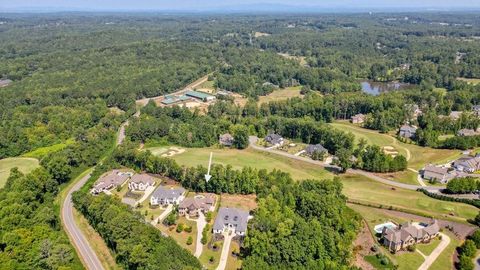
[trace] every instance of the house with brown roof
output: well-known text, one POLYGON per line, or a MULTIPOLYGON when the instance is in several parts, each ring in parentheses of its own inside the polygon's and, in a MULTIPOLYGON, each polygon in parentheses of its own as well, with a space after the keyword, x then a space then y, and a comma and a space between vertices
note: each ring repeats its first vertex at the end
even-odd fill
POLYGON ((429 225, 423 226, 415 224, 409 222, 401 225, 397 228, 384 227, 382 233, 382 241, 383 245, 387 247, 390 251, 395 252, 399 251, 413 245, 420 243, 427 243, 439 235, 440 230, 440 226, 437 220, 433 220, 429 225))
POLYGON ((133 175, 128 183, 128 186, 131 191, 145 191, 148 187, 152 187, 154 186, 156 182, 154 178, 147 174, 143 173, 141 174, 137 174, 133 175))
POLYGON ((360 124, 365 122, 366 116, 363 114, 357 114, 351 117, 351 122, 354 124, 360 124))
POLYGON ((202 195, 196 196, 192 198, 187 198, 182 201, 179 205, 178 210, 180 215, 183 216, 187 215, 190 216, 198 216, 199 212, 206 213, 214 210, 214 206, 215 204, 216 198, 214 194, 208 194, 204 196, 202 195))
POLYGON ((132 172, 123 172, 118 170, 114 170, 100 177, 94 185, 94 186, 91 191, 92 194, 98 194, 107 190, 109 190, 123 185, 133 174, 132 172))

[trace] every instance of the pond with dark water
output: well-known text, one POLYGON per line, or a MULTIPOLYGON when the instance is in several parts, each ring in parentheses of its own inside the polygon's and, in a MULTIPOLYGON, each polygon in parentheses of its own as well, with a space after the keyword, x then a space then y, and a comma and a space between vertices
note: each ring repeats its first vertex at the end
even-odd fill
POLYGON ((362 90, 362 91, 368 94, 373 95, 378 95, 382 93, 385 93, 393 91, 402 90, 408 89, 412 87, 412 85, 406 83, 394 82, 382 82, 366 81, 362 81, 360 82, 362 90))

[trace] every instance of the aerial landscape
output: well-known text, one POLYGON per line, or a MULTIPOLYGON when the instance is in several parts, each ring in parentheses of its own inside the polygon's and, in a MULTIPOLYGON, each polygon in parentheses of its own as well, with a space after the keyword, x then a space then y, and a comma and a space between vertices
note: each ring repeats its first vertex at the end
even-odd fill
POLYGON ((480 270, 480 2, 464 0, 414 1, 343 0, 307 1, 280 0, 170 1, 86 0, 0 1, 0 269, 118 270, 139 269, 202 269, 225 270, 249 269, 388 270, 480 270))

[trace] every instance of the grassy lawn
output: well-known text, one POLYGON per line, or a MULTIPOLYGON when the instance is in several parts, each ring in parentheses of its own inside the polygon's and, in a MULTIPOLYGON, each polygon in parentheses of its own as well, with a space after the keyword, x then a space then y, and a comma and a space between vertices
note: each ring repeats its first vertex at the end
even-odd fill
POLYGON ((295 97, 302 97, 304 96, 300 94, 301 89, 301 85, 296 87, 291 87, 283 89, 279 89, 266 96, 260 96, 259 99, 259 104, 267 103, 273 101, 277 101, 289 99, 295 97))
POLYGON ((214 85, 214 81, 213 80, 211 81, 207 81, 203 83, 199 86, 198 85, 198 89, 210 89, 214 90, 215 89, 214 85))
POLYGON ((453 255, 456 249, 456 247, 460 246, 460 240, 456 238, 453 234, 447 231, 442 232, 450 237, 450 243, 431 266, 430 269, 441 270, 448 270, 453 269, 453 255))
POLYGON ((392 262, 390 260, 389 264, 385 265, 382 264, 378 258, 374 255, 369 255, 371 256, 366 256, 364 257, 366 261, 370 263, 375 269, 382 270, 393 270, 394 268, 394 266, 392 262))
POLYGON ((308 179, 329 179, 333 178, 333 174, 315 165, 291 159, 274 154, 266 153, 249 149, 244 150, 228 149, 198 148, 188 148, 184 153, 173 156, 173 157, 179 164, 187 166, 195 166, 199 165, 208 166, 209 154, 213 151, 213 158, 212 163, 225 165, 229 164, 235 169, 241 169, 244 167, 251 167, 259 169, 264 169, 271 171, 275 169, 290 173, 293 179, 297 180, 308 179))
POLYGON ((413 172, 409 170, 404 170, 406 171, 394 172, 396 173, 391 173, 377 174, 379 175, 390 180, 407 184, 415 185, 419 185, 417 178, 418 173, 413 172))
POLYGON ((2 188, 5 184, 10 174, 10 170, 15 167, 17 167, 22 173, 26 174, 30 172, 36 168, 39 167, 39 162, 37 159, 33 158, 8 158, 0 160, 0 188, 2 188))
POLYGON ((374 144, 381 147, 390 146, 394 148, 402 155, 409 158, 409 167, 417 170, 423 168, 427 163, 441 164, 454 159, 461 155, 461 151, 455 150, 448 150, 436 149, 409 144, 398 141, 395 137, 387 134, 382 134, 377 131, 367 129, 357 126, 345 121, 338 121, 331 124, 331 125, 337 128, 354 134, 357 142, 362 138, 366 140, 370 144, 374 144))
POLYGON ((175 230, 177 226, 173 226, 167 227, 166 226, 162 224, 158 224, 156 227, 163 232, 167 234, 173 239, 182 247, 188 250, 193 254, 195 251, 196 235, 197 231, 196 226, 196 222, 188 220, 184 217, 180 217, 177 221, 177 225, 182 223, 184 225, 192 227, 192 232, 189 233, 185 231, 183 231, 179 233, 175 230), (193 240, 193 242, 191 245, 187 245, 187 239, 191 236, 193 240))
POLYGON ((100 261, 105 269, 119 270, 124 268, 122 268, 116 264, 114 257, 111 253, 105 242, 101 237, 90 225, 83 215, 79 213, 76 209, 73 210, 75 222, 79 227, 82 232, 88 240, 90 245, 100 259, 100 261))
POLYGON ((41 158, 51 153, 54 153, 59 151, 62 150, 69 145, 74 143, 75 141, 71 139, 65 142, 45 147, 37 148, 37 149, 30 152, 24 154, 23 157, 41 158))
POLYGON ((242 260, 236 257, 232 256, 232 252, 238 253, 240 251, 240 247, 238 242, 236 241, 232 241, 230 245, 229 254, 226 267, 227 270, 234 270, 241 269, 242 264, 242 260))
POLYGON ((438 238, 434 238, 430 243, 426 244, 421 244, 417 245, 417 249, 423 253, 424 255, 429 256, 433 251, 439 244, 442 241, 438 238))
POLYGON ((448 219, 460 222, 464 222, 468 219, 474 218, 478 212, 478 209, 472 206, 460 203, 442 201, 431 198, 417 191, 406 190, 398 188, 394 189, 390 186, 374 181, 362 176, 354 175, 343 175, 341 178, 344 185, 343 193, 351 200, 363 203, 368 203, 376 205, 382 205, 386 207, 392 206, 396 209, 438 218, 448 219))
MULTIPOLYGON (((403 252, 398 254, 394 255, 395 258, 399 267, 398 266, 398 270, 409 270, 416 269, 424 262, 424 258, 417 252, 403 252)), ((431 268, 434 269, 436 268, 431 268)))

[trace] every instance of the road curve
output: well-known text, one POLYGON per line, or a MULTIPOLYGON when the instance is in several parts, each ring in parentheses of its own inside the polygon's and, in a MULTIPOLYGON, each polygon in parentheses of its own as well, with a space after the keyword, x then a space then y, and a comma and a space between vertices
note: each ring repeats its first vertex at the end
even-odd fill
MULTIPOLYGON (((348 169, 347 173, 362 175, 371 179, 382 183, 388 185, 400 188, 411 190, 416 190, 420 188, 426 189, 431 192, 438 192, 443 188, 439 187, 429 186, 425 187, 418 185, 411 185, 389 180, 381 177, 370 172, 365 171, 356 169, 348 169)), ((250 136, 249 139, 250 145, 253 149, 270 153, 306 162, 320 166, 327 169, 335 170, 339 170, 338 166, 326 164, 320 161, 313 160, 309 158, 298 156, 293 155, 286 152, 273 149, 270 149, 263 147, 257 145, 258 138, 254 136, 250 136)))
POLYGON ((90 173, 83 177, 69 190, 65 200, 61 208, 61 218, 64 228, 68 235, 71 241, 74 245, 80 258, 81 258, 84 265, 87 269, 96 270, 104 269, 100 261, 84 235, 82 233, 80 229, 75 222, 73 212, 72 193, 78 190, 87 182, 91 175, 90 173))

